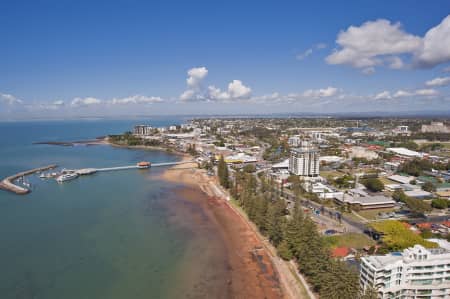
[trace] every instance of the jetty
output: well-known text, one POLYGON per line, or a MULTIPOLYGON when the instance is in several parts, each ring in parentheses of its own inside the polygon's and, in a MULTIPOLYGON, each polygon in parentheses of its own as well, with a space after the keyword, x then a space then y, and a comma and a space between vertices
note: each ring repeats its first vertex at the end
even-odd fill
MULTIPOLYGON (((77 173, 79 175, 88 175, 100 172, 114 171, 132 169, 147 169, 151 167, 158 167, 169 166, 192 163, 196 161, 181 161, 179 162, 166 162, 160 163, 140 162, 134 165, 120 166, 116 167, 100 168, 88 168, 73 170, 63 170, 60 174, 71 172, 77 173)), ((8 177, 4 179, 0 182, 0 189, 12 192, 21 195, 28 194, 31 190, 25 187, 14 184, 14 181, 20 178, 34 173, 56 168, 58 166, 55 164, 37 168, 21 172, 8 177)))
POLYGON ((144 168, 137 165, 120 166, 116 167, 103 168, 91 169, 97 172, 115 171, 119 170, 136 169, 144 169, 152 167, 172 166, 176 165, 192 163, 196 161, 181 161, 179 162, 169 162, 157 163, 153 163, 149 164, 149 166, 144 168))
POLYGON ((26 194, 30 192, 30 190, 24 187, 20 186, 14 184, 14 181, 21 177, 32 174, 38 172, 44 171, 55 168, 58 166, 55 164, 37 168, 17 173, 4 179, 0 182, 0 189, 6 190, 20 195, 26 194))

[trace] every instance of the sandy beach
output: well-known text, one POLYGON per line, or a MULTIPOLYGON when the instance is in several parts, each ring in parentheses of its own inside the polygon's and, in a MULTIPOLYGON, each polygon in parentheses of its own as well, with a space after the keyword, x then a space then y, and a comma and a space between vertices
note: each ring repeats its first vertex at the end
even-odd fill
MULTIPOLYGON (((251 224, 226 200, 227 194, 219 187, 215 177, 208 176, 204 170, 198 169, 196 163, 175 166, 163 172, 162 179, 183 184, 188 187, 183 196, 192 201, 196 202, 202 209, 205 215, 216 225, 216 229, 224 242, 228 258, 229 270, 229 288, 226 292, 228 296, 219 296, 223 298, 305 298, 300 291, 293 285, 297 283, 288 269, 281 266, 281 260, 269 250, 267 246, 251 224), (204 194, 198 193, 200 189, 204 194)), ((185 156, 183 159, 187 161, 193 158, 185 156)))

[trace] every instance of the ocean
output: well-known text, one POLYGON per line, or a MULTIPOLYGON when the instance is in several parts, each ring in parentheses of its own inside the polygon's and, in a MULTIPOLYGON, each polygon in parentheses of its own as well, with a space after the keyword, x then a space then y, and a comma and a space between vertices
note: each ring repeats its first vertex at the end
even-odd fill
MULTIPOLYGON (((193 254, 196 249, 206 251, 218 240, 209 226, 202 223, 202 234, 196 232, 195 223, 190 218, 197 211, 183 199, 183 186, 161 180, 159 176, 164 169, 153 168, 148 170, 127 170, 99 173, 59 184, 53 179, 40 179, 37 174, 29 176, 32 193, 22 196, 0 190, 0 298, 84 299, 97 298, 186 298, 190 295, 183 290, 191 269, 199 265, 209 267, 208 263, 199 263, 203 254, 193 254)), ((20 171, 55 163, 64 168, 108 167, 134 164, 139 161, 163 162, 178 161, 179 157, 161 151, 133 150, 100 145, 61 146, 38 144, 33 142, 84 140, 131 130, 134 124, 143 123, 159 126, 180 123, 183 119, 120 120, 43 121, 23 122, 0 122, 0 178, 20 171)), ((196 273, 205 271, 196 268, 196 273)), ((222 259, 216 255, 215 260, 222 259)))

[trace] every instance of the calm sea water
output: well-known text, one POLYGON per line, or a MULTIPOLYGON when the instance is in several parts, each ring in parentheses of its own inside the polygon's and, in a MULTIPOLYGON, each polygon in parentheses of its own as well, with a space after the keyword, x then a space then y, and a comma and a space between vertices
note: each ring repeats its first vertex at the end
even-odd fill
MULTIPOLYGON (((161 169, 129 170, 95 174, 58 185, 54 180, 41 180, 35 175, 29 177, 33 192, 22 197, 0 190, 0 298, 80 299, 85 298, 167 298, 169 291, 174 288, 174 280, 178 275, 180 264, 186 264, 182 256, 192 241, 193 234, 188 228, 175 224, 167 219, 174 216, 169 206, 177 203, 176 186, 157 179, 161 169)), ((107 146, 80 146, 68 147, 31 144, 37 141, 61 141, 80 140, 128 130, 138 121, 67 121, 0 123, 0 178, 23 170, 54 163, 67 168, 102 167, 129 165, 144 160, 155 162, 176 161, 178 157, 161 152, 120 149, 107 146)), ((164 125, 181 122, 177 119, 145 121, 154 125, 164 125)))

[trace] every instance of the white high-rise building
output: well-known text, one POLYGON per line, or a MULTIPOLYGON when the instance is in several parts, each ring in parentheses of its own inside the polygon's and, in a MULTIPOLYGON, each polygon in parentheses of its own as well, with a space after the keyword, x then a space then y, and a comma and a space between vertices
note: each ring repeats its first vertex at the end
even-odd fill
POLYGON ((151 126, 145 125, 135 125, 134 128, 133 133, 136 135, 151 135, 152 133, 153 128, 151 126))
POLYGON ((450 298, 450 252, 444 248, 431 249, 427 249, 420 245, 415 245, 414 247, 406 249, 400 253, 393 253, 381 256, 370 256, 361 258, 360 279, 360 284, 362 291, 372 286, 378 293, 378 298, 407 299, 418 299, 426 298, 430 299, 445 298, 450 298))
POLYGON ((319 152, 317 149, 310 147, 302 147, 304 148, 292 149, 289 161, 289 171, 296 175, 302 176, 317 177, 319 174, 319 152))

